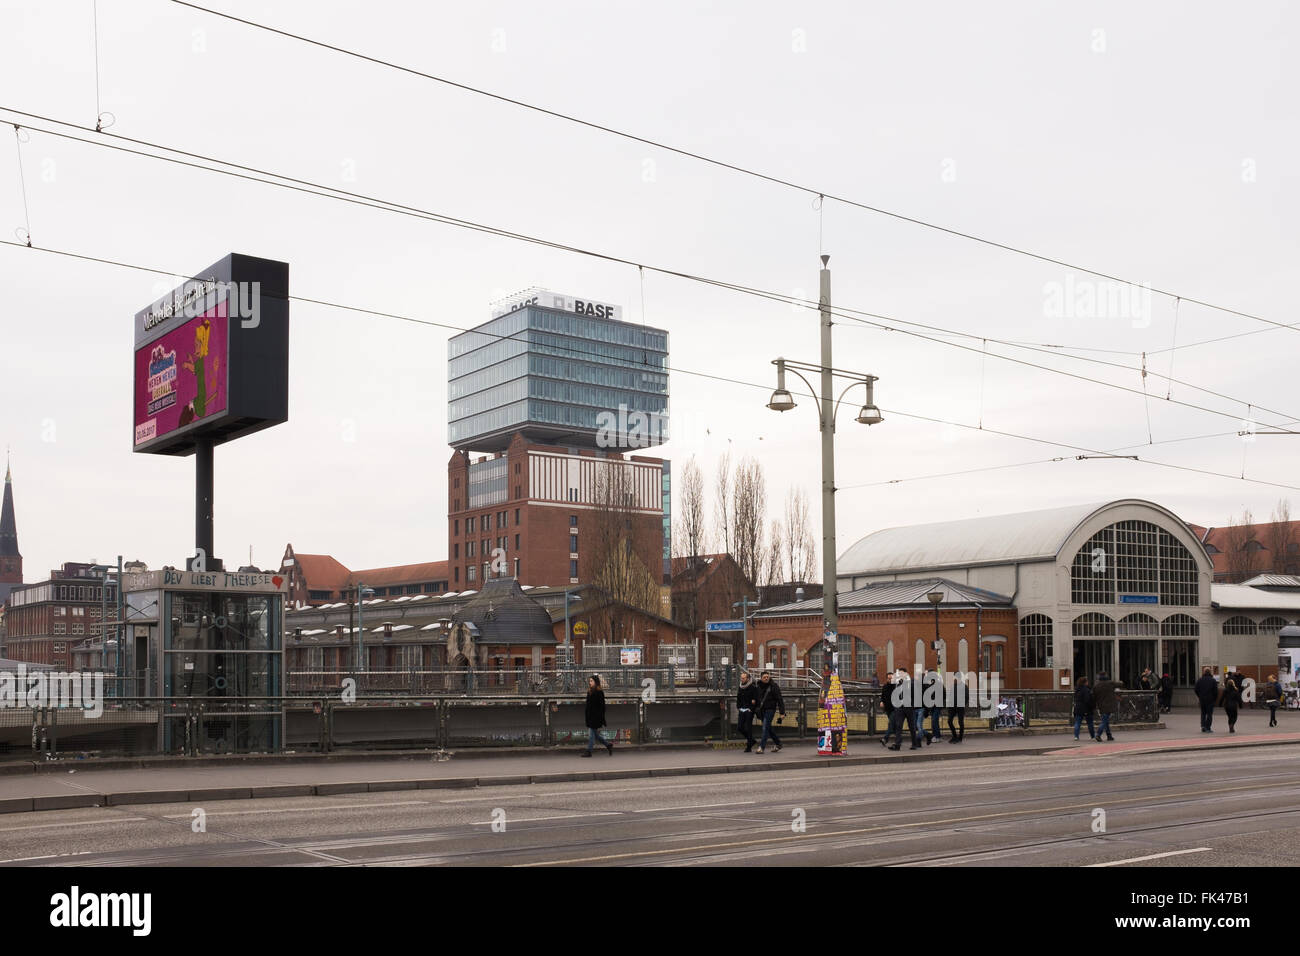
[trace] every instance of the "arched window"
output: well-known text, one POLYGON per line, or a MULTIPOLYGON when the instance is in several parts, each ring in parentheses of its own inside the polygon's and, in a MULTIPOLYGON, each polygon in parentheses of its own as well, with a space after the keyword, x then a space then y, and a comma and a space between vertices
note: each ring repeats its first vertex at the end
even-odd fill
POLYGON ((1146 521, 1122 521, 1098 531, 1090 538, 1075 556, 1071 569, 1072 602, 1076 604, 1117 604, 1121 595, 1155 596, 1162 605, 1195 605, 1198 600, 1198 570, 1192 553, 1171 533, 1162 527, 1146 521))
POLYGON ((1114 637, 1116 633, 1116 624, 1114 620, 1106 615, 1098 613, 1086 613, 1072 620, 1072 636, 1078 638, 1105 637, 1114 637))
POLYGON ((1271 616, 1260 621, 1258 627, 1258 632, 1262 634, 1275 634, 1282 628, 1286 626, 1287 622, 1284 618, 1276 616, 1271 616))
POLYGON ((1118 624, 1117 633, 1119 637, 1154 637, 1159 635, 1159 624, 1153 617, 1144 613, 1132 613, 1122 618, 1118 624))
POLYGON ((1041 614, 1031 614, 1019 620, 1020 668, 1045 668, 1049 666, 1048 661, 1053 655, 1053 622, 1048 616, 1041 614))
POLYGON ((1162 637, 1199 637, 1199 623, 1193 618, 1188 615, 1176 614, 1169 617, 1161 623, 1160 632, 1162 637))
POLYGON ((1235 616, 1224 621, 1222 628, 1223 636, 1235 636, 1256 635, 1257 627, 1254 621, 1244 616, 1235 616))
POLYGON ((852 642, 855 680, 862 682, 870 682, 875 678, 877 671, 877 651, 865 641, 856 637, 852 637, 852 642))

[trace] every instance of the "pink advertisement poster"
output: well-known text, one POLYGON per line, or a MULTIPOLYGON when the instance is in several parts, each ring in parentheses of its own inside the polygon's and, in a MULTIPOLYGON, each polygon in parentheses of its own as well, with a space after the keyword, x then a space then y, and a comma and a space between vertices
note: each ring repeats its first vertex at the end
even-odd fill
POLYGON ((226 384, 228 333, 227 306, 223 300, 210 310, 138 349, 135 354, 134 445, 138 446, 200 421, 220 416, 227 408, 226 384))

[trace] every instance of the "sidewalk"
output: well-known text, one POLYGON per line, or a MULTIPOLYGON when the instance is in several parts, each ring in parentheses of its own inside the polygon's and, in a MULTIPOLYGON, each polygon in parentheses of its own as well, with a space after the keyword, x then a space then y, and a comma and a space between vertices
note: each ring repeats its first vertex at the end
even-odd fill
POLYGON ((814 740, 790 741, 780 753, 746 754, 738 745, 717 746, 616 748, 612 757, 599 750, 591 759, 579 758, 580 747, 551 751, 524 749, 486 754, 479 752, 452 753, 444 758, 428 753, 331 759, 329 755, 247 757, 242 759, 175 758, 162 766, 97 769, 95 764, 72 760, 36 765, 0 776, 0 813, 115 805, 325 795, 419 789, 436 789, 798 769, 1023 755, 1104 756, 1109 754, 1300 743, 1300 714, 1279 715, 1280 727, 1268 729, 1266 713, 1247 712, 1231 737, 1224 726, 1212 736, 1199 733, 1199 715, 1190 713, 1164 715, 1164 729, 1117 728, 1115 743, 1075 743, 1069 731, 1039 736, 999 732, 973 735, 955 746, 944 739, 919 751, 886 752, 876 738, 852 737, 848 756, 837 758, 817 756, 814 740))

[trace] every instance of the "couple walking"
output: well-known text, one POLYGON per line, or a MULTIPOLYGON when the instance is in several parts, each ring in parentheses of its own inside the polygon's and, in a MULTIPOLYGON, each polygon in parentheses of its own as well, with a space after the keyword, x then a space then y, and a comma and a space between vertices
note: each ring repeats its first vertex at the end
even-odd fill
POLYGON ((768 671, 761 672, 759 680, 755 683, 748 672, 742 671, 737 696, 740 734, 746 739, 745 753, 754 752, 753 722, 757 714, 762 722, 762 733, 756 753, 764 753, 769 737, 774 745, 774 752, 779 752, 783 747, 772 725, 774 716, 779 710, 780 718, 785 718, 786 712, 780 687, 768 671))

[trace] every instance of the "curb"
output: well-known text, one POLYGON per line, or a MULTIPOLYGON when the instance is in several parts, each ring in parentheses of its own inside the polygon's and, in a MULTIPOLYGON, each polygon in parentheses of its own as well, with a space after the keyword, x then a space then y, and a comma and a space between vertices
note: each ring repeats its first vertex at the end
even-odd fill
MULTIPOLYGON (((419 790, 470 789, 489 787, 774 771, 821 770, 834 766, 857 767, 891 764, 1029 756, 1077 756, 1077 748, 1050 746, 1009 750, 928 753, 925 757, 879 755, 795 760, 638 769, 622 769, 488 776, 339 782, 238 787, 212 787, 189 790, 142 790, 100 793, 92 792, 6 799, 0 799, 0 814, 113 806, 315 796, 419 790)), ((1176 747, 1102 752, 1099 757, 1157 753, 1180 753, 1250 747, 1300 744, 1300 739, 1279 739, 1244 742, 1221 742, 1176 747)))

